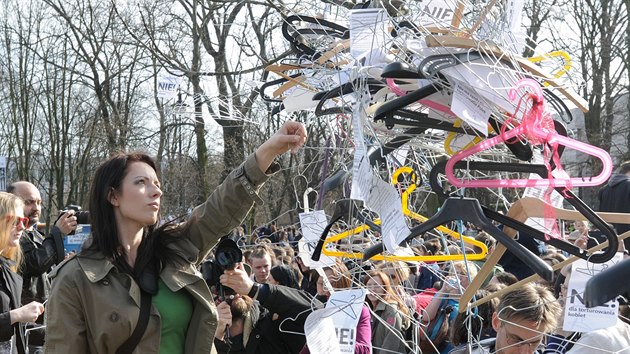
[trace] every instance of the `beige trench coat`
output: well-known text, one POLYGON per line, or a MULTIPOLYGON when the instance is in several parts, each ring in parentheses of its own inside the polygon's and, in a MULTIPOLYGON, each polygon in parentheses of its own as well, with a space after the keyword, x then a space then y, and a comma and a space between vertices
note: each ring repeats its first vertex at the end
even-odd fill
MULTIPOLYGON (((86 353, 114 353, 121 344, 131 336, 138 320, 140 301, 140 289, 128 274, 119 272, 108 259, 93 257, 89 258, 79 255, 59 265, 50 275, 53 280, 51 293, 45 312, 47 324, 45 352, 49 354, 86 353)), ((194 302, 193 313, 186 336, 185 353, 216 353, 212 343, 217 322, 217 313, 210 291, 197 268, 220 237, 227 234, 235 227, 239 225, 255 202, 262 202, 256 193, 258 188, 268 177, 258 167, 253 153, 242 165, 235 169, 208 199, 193 211, 199 218, 197 224, 192 227, 189 235, 173 245, 175 251, 190 261, 190 265, 177 269, 172 266, 165 266, 160 275, 164 283, 173 291, 184 289, 189 292, 194 302)), ((160 344, 160 315, 152 305, 148 327, 134 353, 158 353, 160 344)))

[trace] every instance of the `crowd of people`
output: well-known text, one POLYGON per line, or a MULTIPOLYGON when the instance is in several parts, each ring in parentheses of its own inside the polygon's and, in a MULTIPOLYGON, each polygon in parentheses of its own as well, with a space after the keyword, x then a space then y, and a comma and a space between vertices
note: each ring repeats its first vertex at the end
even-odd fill
MULTIPOLYGON (((297 225, 281 227, 274 223, 248 230, 241 224, 251 207, 261 200, 255 192, 279 168, 273 159, 280 154, 299 148, 307 138, 303 124, 287 122, 227 177, 207 201, 195 208, 188 219, 159 223, 161 189, 154 160, 142 153, 122 153, 111 157, 97 168, 90 194, 91 235, 76 256, 64 253, 63 238, 77 228, 77 218, 72 210, 61 213, 46 236, 35 229, 41 213, 41 197, 35 185, 25 181, 13 182, 0 198, 0 353, 310 353, 316 351, 305 332, 305 323, 310 313, 327 305, 332 293, 359 287, 367 293, 354 330, 354 353, 581 353, 630 352, 630 332, 627 305, 621 304, 619 320, 610 328, 584 333, 563 331, 562 322, 571 267, 564 267, 553 282, 531 282, 507 291, 503 290, 534 272, 509 254, 505 255, 475 295, 480 299, 494 293, 501 295, 477 307, 460 309, 460 298, 485 261, 412 262, 392 261, 362 261, 340 258, 321 269, 310 269, 298 247, 302 236, 297 225), (232 266, 222 268, 218 280, 206 278, 200 270, 207 258, 222 263, 212 249, 220 239, 232 239, 242 255, 232 266)), ((480 249, 461 250, 454 241, 427 232, 411 246, 416 255, 479 253, 480 249)), ((566 259, 567 255, 525 235, 519 235, 518 241, 554 266, 566 259)), ((589 238, 588 223, 576 222, 566 240, 584 248, 589 238)), ((471 229, 466 232, 493 252, 497 242, 485 232, 471 229)), ((630 163, 619 169, 630 180, 630 163)), ((619 178, 612 178, 610 188, 620 188, 619 178)))

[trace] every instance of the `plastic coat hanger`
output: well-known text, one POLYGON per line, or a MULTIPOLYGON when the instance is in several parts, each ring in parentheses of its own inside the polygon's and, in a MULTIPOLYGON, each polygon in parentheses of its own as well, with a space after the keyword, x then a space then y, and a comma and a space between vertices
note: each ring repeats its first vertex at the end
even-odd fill
POLYGON ((499 58, 507 56, 516 61, 522 69, 533 74, 533 75, 541 78, 564 95, 568 99, 584 112, 588 112, 588 103, 574 91, 567 88, 559 82, 550 74, 544 71, 544 70, 525 58, 515 56, 504 53, 502 49, 495 45, 484 41, 477 41, 473 39, 450 36, 425 36, 427 47, 449 47, 467 49, 474 49, 482 52, 487 53, 499 58))
MULTIPOLYGON (((605 277, 609 283, 600 283, 604 280, 600 280, 590 283, 594 279, 607 272, 603 272, 590 279, 587 283, 583 298, 587 307, 599 306, 615 297, 614 293, 618 291, 627 291, 630 283, 619 281, 621 279, 627 279, 627 275, 626 271, 614 271, 615 278, 609 277, 605 277), (600 284, 603 288, 594 288, 600 284), (622 278, 621 273, 626 274, 622 278)), ((487 302, 494 298, 499 297, 505 293, 522 286, 527 283, 537 281, 541 278, 535 274, 511 285, 476 301, 469 306, 475 307, 487 302)), ((626 223, 630 223, 630 214, 618 213, 598 213, 607 220, 617 220, 624 219, 626 223)), ((565 266, 575 262, 581 258, 572 256, 552 267, 555 272, 561 269, 565 266)), ((460 299, 460 312, 466 309, 469 302, 474 294, 474 290, 472 293, 463 295, 460 299)), ((608 241, 607 241, 588 249, 587 253, 594 253, 603 249, 609 246, 608 241)), ((630 230, 618 236, 618 243, 630 237, 630 230)), ((624 260, 623 262, 606 270, 609 271, 616 267, 623 265, 627 267, 628 260, 624 260)), ((481 270, 468 287, 470 288, 481 272, 481 270)), ((479 281, 479 286, 483 282, 484 278, 479 281)))
MULTIPOLYGON (((482 208, 486 216, 512 229, 529 235, 540 241, 553 246, 570 254, 595 263, 602 263, 611 259, 616 252, 618 245, 617 235, 611 225, 604 219, 596 213, 570 190, 565 190, 560 187, 556 187, 557 192, 565 196, 565 200, 575 207, 577 211, 567 210, 553 207, 540 200, 533 198, 522 198, 513 204, 514 208, 516 204, 520 211, 519 216, 526 218, 520 221, 483 206, 482 208), (571 220, 588 220, 604 235, 611 246, 604 253, 590 254, 572 244, 559 239, 546 237, 544 233, 523 223, 528 218, 546 218, 545 210, 553 210, 556 219, 571 220)), ((460 160, 457 165, 475 170, 506 172, 535 173, 543 178, 547 177, 547 168, 543 165, 529 165, 509 163, 478 162, 472 161, 467 163, 460 160)), ((450 196, 440 191, 437 174, 443 171, 446 162, 440 162, 433 167, 430 174, 430 186, 439 197, 446 198, 450 196)))
MULTIPOLYGON (((392 124, 386 121, 392 121, 391 116, 395 112, 413 103, 418 102, 434 109, 455 117, 454 113, 447 106, 431 101, 426 98, 444 88, 442 84, 435 82, 431 85, 424 86, 410 93, 406 93, 399 90, 393 78, 386 78, 388 87, 400 97, 386 102, 379 107, 374 115, 374 121, 385 120, 388 127, 392 124)), ((507 146, 514 155, 521 160, 526 161, 532 159, 532 151, 527 142, 516 140, 517 141, 507 142, 507 146)), ((500 131, 498 123, 494 117, 490 117, 489 122, 490 126, 496 131, 500 131)), ((470 132, 464 131, 465 134, 480 136, 481 134, 470 127, 470 132)), ((448 122, 443 125, 453 125, 448 122)), ((455 131, 453 130, 443 129, 449 131, 455 131)), ((391 72, 386 73, 391 75, 391 72)))
MULTIPOLYGON (((535 121, 531 124, 523 122, 521 124, 505 133, 483 141, 469 149, 461 151, 451 157, 447 162, 445 171, 448 181, 457 187, 482 188, 496 188, 503 187, 514 188, 537 187, 573 187, 596 186, 600 185, 607 181, 612 171, 612 161, 609 154, 602 149, 555 133, 550 133, 542 128, 535 121), (600 160, 602 164, 602 170, 600 174, 594 177, 584 178, 568 178, 541 179, 485 180, 460 180, 453 175, 453 165, 467 157, 519 136, 527 133, 548 143, 555 143, 583 152, 600 160)), ((537 100, 542 100, 542 91, 538 83, 530 79, 523 79, 517 84, 517 88, 525 86, 533 89, 537 100)), ((514 100, 516 93, 516 88, 510 92, 510 97, 514 100)))
MULTIPOLYGON (((462 235, 443 226, 437 225, 436 229, 457 239, 462 239, 466 243, 477 247, 481 249, 481 253, 470 254, 440 255, 423 256, 419 255, 408 256, 402 255, 377 255, 369 259, 375 260, 398 261, 421 261, 425 262, 438 261, 480 260, 485 258, 488 252, 487 246, 483 243, 466 236, 462 235)), ((376 231, 374 225, 370 225, 363 219, 364 224, 339 234, 328 236, 329 227, 340 219, 337 216, 325 229, 313 254, 313 260, 319 260, 319 251, 327 256, 338 257, 342 257, 354 259, 365 259, 364 253, 335 251, 327 248, 328 244, 360 233, 369 229, 376 231)), ((408 200, 409 196, 417 187, 416 175, 411 167, 405 166, 396 170, 392 175, 392 184, 397 185, 399 176, 403 174, 410 174, 414 182, 405 190, 401 194, 403 214, 415 220, 426 222, 427 218, 408 209, 408 200)), ((380 225, 380 219, 376 219, 373 224, 380 225)), ((383 244, 379 244, 381 248, 383 244)))
MULTIPOLYGON (((485 231, 492 236, 543 278, 550 281, 553 277, 553 272, 549 266, 543 261, 495 226, 492 223, 486 216, 478 200, 470 198, 454 198, 447 198, 444 203, 437 213, 424 223, 413 228, 410 234, 405 241, 408 241, 436 227, 451 221, 460 220, 470 222, 485 231)), ((368 248, 365 252, 364 261, 382 252, 382 244, 368 248)))

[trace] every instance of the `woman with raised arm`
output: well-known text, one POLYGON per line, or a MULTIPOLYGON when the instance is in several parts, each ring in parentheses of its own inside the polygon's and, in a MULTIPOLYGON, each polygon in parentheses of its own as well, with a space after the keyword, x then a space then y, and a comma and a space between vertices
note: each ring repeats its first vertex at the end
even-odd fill
POLYGON ((213 341, 217 319, 217 311, 209 289, 197 268, 220 237, 227 234, 241 223, 254 203, 261 201, 256 192, 270 174, 278 170, 279 166, 273 162, 276 157, 290 150, 294 152, 306 141, 306 131, 302 123, 286 122, 270 139, 265 142, 224 180, 204 203, 195 208, 189 220, 182 224, 170 223, 157 227, 162 193, 154 161, 145 154, 119 154, 110 158, 97 169, 91 189, 90 204, 92 235, 78 255, 62 264, 52 273, 53 283, 46 316, 47 322, 45 353, 214 353, 213 341))
POLYGON ((12 194, 0 192, 0 317, 0 353, 26 353, 27 344, 25 340, 25 322, 34 322, 44 311, 44 306, 40 303, 35 301, 21 307, 22 278, 16 272, 21 259, 21 253, 19 245, 19 241, 28 225, 29 221, 24 215, 24 204, 20 198, 12 194))

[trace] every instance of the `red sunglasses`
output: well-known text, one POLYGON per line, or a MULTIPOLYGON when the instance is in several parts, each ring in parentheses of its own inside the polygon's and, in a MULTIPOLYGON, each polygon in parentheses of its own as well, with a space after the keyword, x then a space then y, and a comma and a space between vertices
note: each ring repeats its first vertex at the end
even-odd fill
POLYGON ((26 217, 8 216, 7 217, 8 221, 9 220, 13 218, 17 218, 17 219, 14 225, 16 228, 21 222, 25 229, 29 227, 29 219, 26 217))

